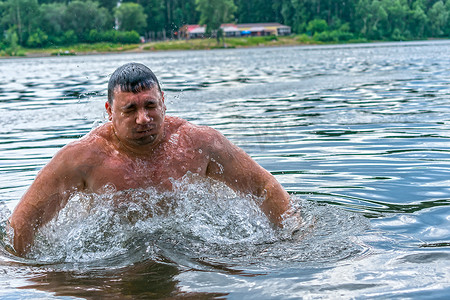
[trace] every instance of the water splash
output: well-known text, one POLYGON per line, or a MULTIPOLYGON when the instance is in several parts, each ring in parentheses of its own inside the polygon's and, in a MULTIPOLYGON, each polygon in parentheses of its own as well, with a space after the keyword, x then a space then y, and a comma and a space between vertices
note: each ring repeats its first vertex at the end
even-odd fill
POLYGON ((8 226, 8 219, 11 213, 7 206, 4 202, 0 202, 0 262, 10 260, 13 255, 10 253, 14 253, 12 241, 13 241, 13 232, 12 228, 8 226))
POLYGON ((368 221, 361 215, 326 205, 322 205, 293 198, 293 204, 302 214, 303 224, 299 227, 294 218, 286 220, 285 228, 277 228, 270 223, 259 207, 260 200, 248 195, 240 195, 221 183, 193 175, 189 175, 178 181, 173 182, 174 190, 169 192, 159 192, 151 188, 116 192, 113 187, 102 194, 87 194, 79 193, 73 196, 56 218, 40 229, 28 258, 38 263, 52 264, 65 263, 116 267, 129 265, 144 260, 151 260, 198 268, 208 268, 212 265, 243 266, 256 266, 260 267, 297 261, 335 261, 361 252, 361 246, 352 238, 368 228, 368 221))
POLYGON ((367 229, 369 222, 362 215, 327 205, 323 205, 293 197, 292 202, 295 209, 301 213, 302 223, 300 227, 296 218, 286 218, 284 228, 279 228, 270 223, 259 207, 261 200, 249 195, 240 195, 222 183, 190 174, 178 181, 173 181, 174 190, 169 192, 159 192, 153 188, 121 191, 117 191, 112 187, 106 187, 103 194, 76 193, 55 218, 38 231, 34 245, 27 257, 34 264, 59 264, 90 268, 95 267, 122 267, 149 260, 200 269, 221 268, 259 268, 287 266, 293 262, 333 262, 356 255, 364 250, 356 237, 367 229))

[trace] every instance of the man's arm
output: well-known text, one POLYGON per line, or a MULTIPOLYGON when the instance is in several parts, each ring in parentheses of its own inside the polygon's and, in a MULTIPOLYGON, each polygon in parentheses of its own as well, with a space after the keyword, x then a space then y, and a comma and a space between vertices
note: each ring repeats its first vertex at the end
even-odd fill
POLYGON ((262 211, 266 214, 270 221, 279 226, 282 226, 283 216, 291 207, 289 194, 285 191, 281 185, 268 171, 263 168, 241 149, 233 144, 217 131, 212 130, 210 137, 212 138, 209 144, 210 161, 207 170, 207 176, 222 181, 235 190, 245 193, 250 193, 258 197, 263 197, 264 200, 261 206, 262 211))
POLYGON ((71 146, 67 146, 56 154, 54 158, 39 172, 36 178, 19 202, 10 218, 10 225, 14 230, 14 239, 13 243, 14 249, 18 255, 23 255, 27 253, 33 241, 36 230, 51 220, 59 210, 63 208, 71 194, 77 189, 82 189, 83 185, 83 180, 81 173, 77 172, 73 162, 75 154, 71 146))

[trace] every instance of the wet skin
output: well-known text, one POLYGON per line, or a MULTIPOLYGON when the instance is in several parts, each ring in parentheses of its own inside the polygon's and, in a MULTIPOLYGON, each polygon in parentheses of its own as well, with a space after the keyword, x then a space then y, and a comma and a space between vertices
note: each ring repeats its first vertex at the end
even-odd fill
POLYGON ((106 186, 114 186, 115 190, 122 190, 153 187, 162 191, 172 189, 171 179, 179 179, 189 172, 222 181, 234 190, 265 198, 260 207, 273 223, 280 225, 284 214, 290 207, 289 196, 272 175, 260 166, 242 150, 234 145, 216 130, 205 126, 197 126, 179 118, 165 115, 164 94, 157 87, 138 93, 125 92, 115 89, 113 106, 107 102, 105 106, 110 121, 94 130, 78 141, 73 142, 62 148, 40 172, 15 209, 10 219, 10 224, 14 231, 14 248, 18 255, 25 255, 33 241, 35 231, 53 218, 58 211, 63 208, 67 201, 74 192, 103 193, 106 186))

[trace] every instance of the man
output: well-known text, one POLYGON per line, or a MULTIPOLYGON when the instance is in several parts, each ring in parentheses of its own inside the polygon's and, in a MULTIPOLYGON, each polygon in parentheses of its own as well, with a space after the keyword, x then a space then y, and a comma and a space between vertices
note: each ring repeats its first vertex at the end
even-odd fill
POLYGON ((10 225, 14 231, 14 248, 18 255, 26 254, 34 239, 35 231, 53 218, 75 192, 102 193, 104 187, 113 185, 117 191, 131 189, 154 187, 162 191, 172 189, 171 178, 179 179, 189 172, 222 181, 234 190, 264 198, 260 208, 274 224, 281 225, 283 215, 290 208, 289 195, 269 172, 262 168, 243 151, 214 129, 203 126, 197 126, 179 118, 165 115, 164 94, 161 90, 158 80, 151 70, 142 64, 130 63, 120 67, 112 74, 108 86, 108 101, 104 104, 109 117, 109 122, 95 129, 82 138, 63 147, 40 172, 15 209, 10 219, 10 225))

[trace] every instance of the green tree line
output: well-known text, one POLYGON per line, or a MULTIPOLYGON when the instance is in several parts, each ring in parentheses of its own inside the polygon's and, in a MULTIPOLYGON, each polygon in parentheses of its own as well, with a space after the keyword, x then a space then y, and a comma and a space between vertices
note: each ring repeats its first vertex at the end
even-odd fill
POLYGON ((110 42, 121 43, 138 43, 141 36, 150 39, 176 38, 178 29, 185 24, 206 24, 210 32, 225 22, 251 23, 264 22, 277 22, 291 26, 294 33, 308 35, 319 41, 344 41, 352 39, 385 40, 397 40, 450 37, 450 0, 137 0, 133 1, 101 0, 0 0, 0 48, 13 50, 20 46, 35 48, 53 45, 68 45, 78 43, 110 42))

